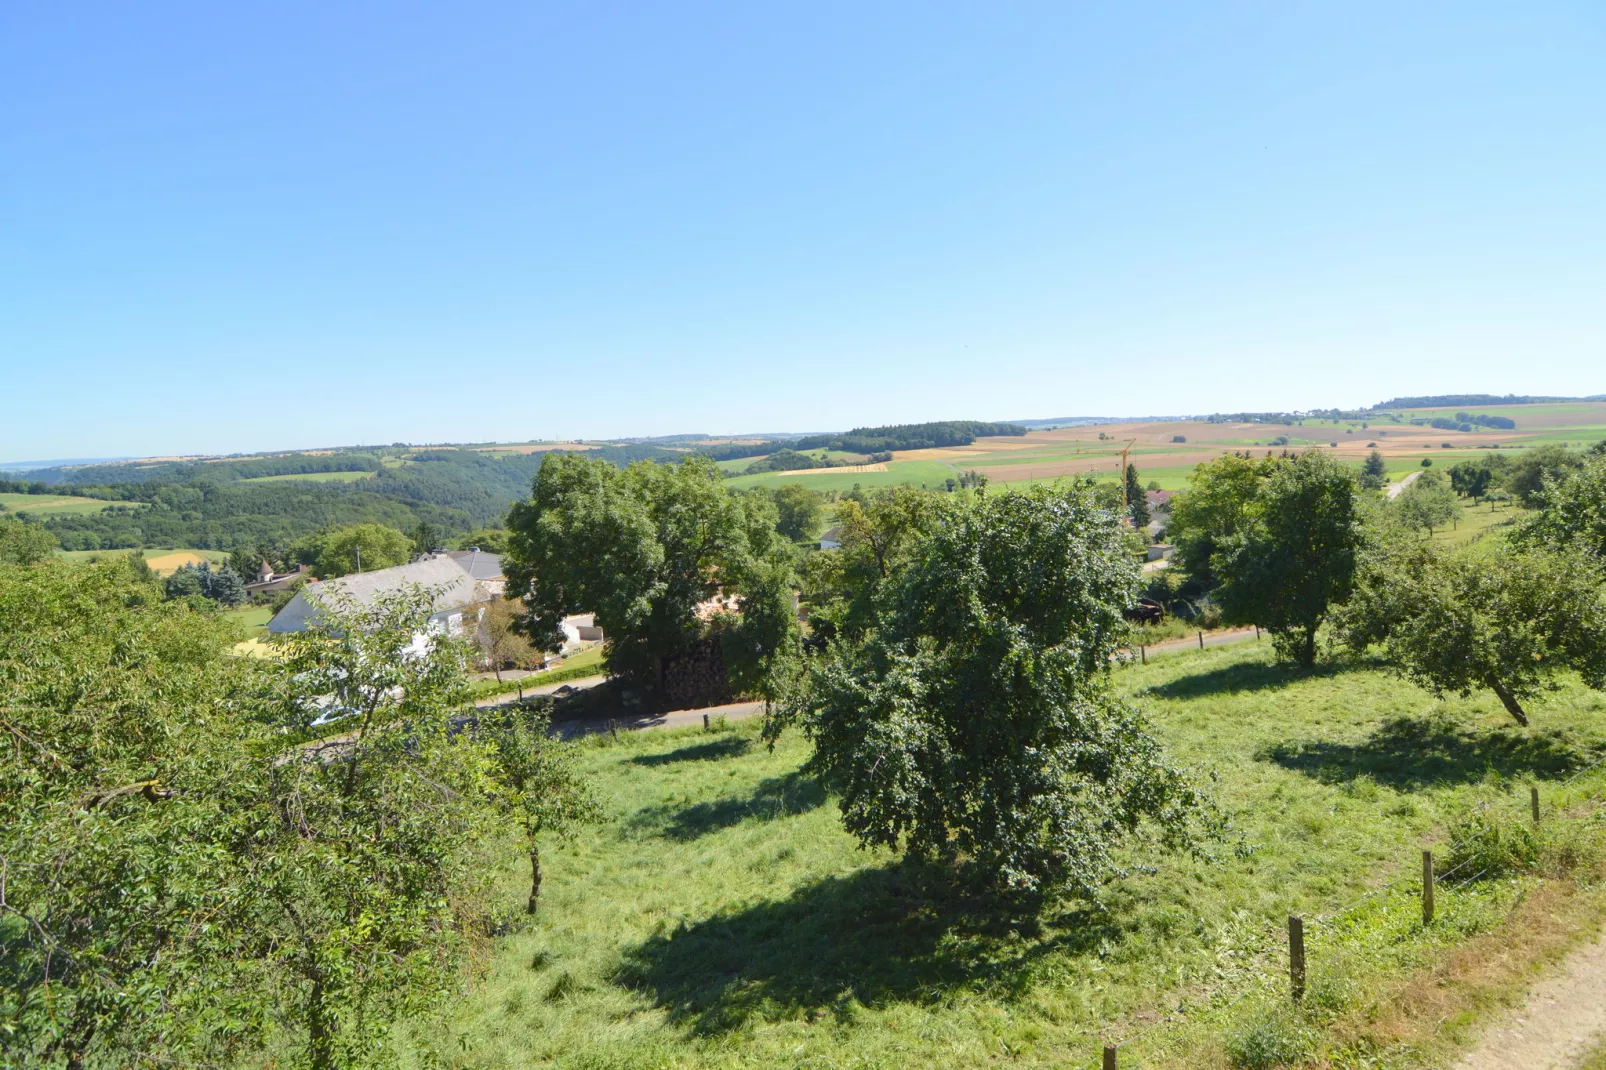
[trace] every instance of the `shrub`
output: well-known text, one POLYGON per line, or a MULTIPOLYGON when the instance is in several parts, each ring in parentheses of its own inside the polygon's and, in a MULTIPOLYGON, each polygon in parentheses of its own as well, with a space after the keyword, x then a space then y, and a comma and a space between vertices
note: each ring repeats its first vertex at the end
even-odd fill
POLYGON ((1272 1007, 1262 1011, 1242 1027, 1230 1034, 1227 1040, 1227 1052, 1232 1065, 1243 1070, 1258 1070, 1292 1065, 1303 1062, 1314 1053, 1316 1035, 1300 1018, 1296 1011, 1285 1007, 1272 1007))
POLYGON ((1421 467, 1431 467, 1432 463, 1431 458, 1424 458, 1421 463, 1421 467))

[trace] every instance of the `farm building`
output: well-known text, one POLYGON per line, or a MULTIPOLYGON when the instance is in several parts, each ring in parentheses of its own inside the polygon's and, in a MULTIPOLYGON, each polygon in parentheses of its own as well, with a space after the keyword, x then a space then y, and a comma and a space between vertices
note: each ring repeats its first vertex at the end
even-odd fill
POLYGON ((464 632, 465 619, 477 621, 478 613, 469 609, 489 600, 494 594, 487 583, 474 579, 461 563, 449 555, 428 555, 410 563, 308 584, 268 623, 268 632, 278 634, 305 630, 325 605, 345 598, 359 606, 371 605, 378 595, 408 585, 417 585, 436 592, 430 626, 454 635, 464 632))
POLYGON ((834 526, 825 532, 821 537, 819 541, 819 546, 821 550, 839 548, 841 544, 840 540, 841 532, 840 526, 834 526))

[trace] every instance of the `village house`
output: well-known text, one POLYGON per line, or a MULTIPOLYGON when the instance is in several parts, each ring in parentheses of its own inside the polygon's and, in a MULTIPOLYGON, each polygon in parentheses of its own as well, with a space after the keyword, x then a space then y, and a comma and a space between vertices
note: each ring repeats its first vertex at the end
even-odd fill
MULTIPOLYGON (((461 562, 446 554, 428 555, 410 563, 308 584, 267 624, 269 633, 280 634, 305 630, 326 607, 345 601, 359 607, 372 606, 379 595, 409 585, 418 585, 435 593, 429 623, 430 630, 458 637, 473 629, 479 618, 478 607, 501 593, 490 589, 493 582, 476 580, 461 562)), ((500 561, 495 562, 496 574, 500 577, 500 561)))

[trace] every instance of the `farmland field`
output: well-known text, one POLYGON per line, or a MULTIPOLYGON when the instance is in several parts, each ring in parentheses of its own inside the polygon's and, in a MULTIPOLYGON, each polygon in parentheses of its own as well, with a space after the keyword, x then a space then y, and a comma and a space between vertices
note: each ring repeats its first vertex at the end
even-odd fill
POLYGON ((155 548, 143 550, 119 549, 57 551, 57 556, 66 561, 83 563, 122 558, 132 553, 142 553, 148 565, 160 574, 170 572, 185 564, 198 564, 202 561, 210 562, 214 567, 227 563, 229 555, 226 551, 188 548, 172 549, 155 548))
POLYGON ((14 515, 24 513, 37 517, 45 517, 57 515, 77 515, 98 513, 113 505, 129 505, 123 502, 110 502, 68 495, 44 495, 0 493, 0 505, 5 506, 0 512, 14 515))
MULTIPOLYGON (((1499 988, 1444 994, 1433 1014, 1414 1026, 1390 1016, 1401 993, 1494 933, 1529 901, 1583 928, 1606 911, 1601 891, 1514 873, 1442 890, 1435 927, 1423 928, 1414 878, 1422 846, 1445 852, 1448 826, 1479 807, 1522 821, 1529 783, 1539 784, 1546 806, 1587 827, 1606 776, 1599 768, 1563 785, 1606 753, 1606 698, 1572 683, 1540 702, 1534 731, 1518 731, 1491 697, 1440 702, 1361 661, 1301 673, 1271 664, 1264 643, 1167 654, 1117 672, 1118 687, 1147 711, 1176 761, 1218 777, 1213 791, 1250 852, 1195 859, 1134 847, 1132 875, 1094 904, 1066 903, 1035 920, 923 885, 883 851, 863 851, 842 831, 834 800, 798 772, 807 747, 791 733, 772 751, 756 740, 756 727, 593 738, 582 752, 605 806, 606 821, 546 850, 542 913, 498 939, 446 1030, 418 1030, 453 1066, 480 1067, 1091 1067, 1103 1041, 1120 1040, 1123 1066, 1215 1068, 1269 1038, 1331 1065, 1404 1066, 1441 1063, 1472 1027, 1452 1000, 1495 999, 1499 988), (1286 1008, 1284 919, 1305 915, 1312 974, 1305 1011, 1286 1008), (1349 1054, 1322 1048, 1338 1036, 1349 1054)), ((519 850, 508 844, 501 897, 515 919, 527 877, 519 850)), ((1494 939, 1509 973, 1516 951, 1494 939)))
MULTIPOLYGON (((1329 449, 1342 461, 1358 464, 1376 445, 1393 476, 1418 468, 1426 456, 1441 466, 1481 455, 1496 446, 1510 450, 1558 442, 1579 446, 1606 439, 1606 402, 1470 407, 1483 414, 1508 416, 1518 424, 1514 429, 1477 428, 1469 432, 1449 431, 1397 421, 1383 412, 1364 422, 1216 423, 1199 420, 1119 422, 980 439, 968 446, 898 451, 882 480, 820 477, 802 471, 732 479, 735 486, 797 482, 823 490, 846 490, 856 481, 867 487, 899 482, 936 485, 960 471, 974 468, 998 483, 1044 482, 1067 476, 1118 474, 1122 448, 1130 444, 1127 460, 1138 467, 1142 481, 1158 480, 1164 489, 1182 489, 1194 466, 1227 452, 1315 448, 1329 449), (943 465, 949 471, 905 467, 917 463, 943 465)), ((1402 420, 1453 414, 1456 410, 1396 410, 1402 420)), ((722 464, 728 472, 743 470, 752 459, 722 464)))
POLYGON ((371 478, 376 474, 371 471, 337 471, 333 472, 313 472, 254 477, 240 481, 247 483, 285 482, 355 482, 371 478))
POLYGON ((734 477, 725 484, 738 489, 759 486, 775 486, 795 482, 819 491, 849 491, 856 485, 866 488, 905 484, 918 486, 923 484, 932 487, 941 486, 947 479, 959 477, 960 469, 938 461, 920 460, 893 461, 887 465, 884 472, 846 472, 830 469, 817 469, 734 477))

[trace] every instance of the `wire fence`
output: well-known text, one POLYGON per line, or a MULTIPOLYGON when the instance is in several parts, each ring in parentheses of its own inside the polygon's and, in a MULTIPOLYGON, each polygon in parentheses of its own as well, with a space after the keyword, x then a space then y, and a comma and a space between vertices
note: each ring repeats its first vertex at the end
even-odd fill
MULTIPOLYGON (((1448 857, 1462 856, 1460 861, 1442 874, 1427 869, 1419 876, 1409 867, 1344 904, 1309 918, 1290 914, 1288 943, 1269 943, 1253 956, 1252 979, 1224 1003, 1211 1006, 1215 1014, 1226 1014, 1245 1000, 1273 995, 1283 984, 1273 962, 1287 954, 1289 994, 1297 1003, 1304 991, 1306 967, 1303 942, 1313 928, 1319 932, 1399 888, 1416 886, 1423 890, 1425 925, 1433 907, 1427 879, 1431 873, 1431 888, 1452 892, 1462 891, 1499 868, 1495 863, 1484 864, 1473 872, 1467 872, 1479 863, 1480 854, 1466 849, 1475 846, 1475 834, 1451 838, 1443 848, 1448 857)), ((1120 1032, 1106 1039, 1102 1066, 1108 1070, 1118 1070, 1120 1047, 1152 1037, 1167 1024, 1183 1016, 1180 1010, 1167 1014, 1138 1032, 1120 1032)), ((1560 793, 1583 778, 1606 769, 1606 756, 1549 785, 1551 793, 1560 793)), ((1538 785, 1529 787, 1533 823, 1542 822, 1538 785)), ((1572 806, 1599 801, 1606 792, 1606 784, 1571 802, 1572 806)))

